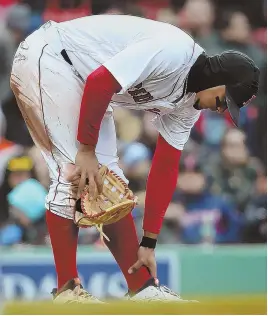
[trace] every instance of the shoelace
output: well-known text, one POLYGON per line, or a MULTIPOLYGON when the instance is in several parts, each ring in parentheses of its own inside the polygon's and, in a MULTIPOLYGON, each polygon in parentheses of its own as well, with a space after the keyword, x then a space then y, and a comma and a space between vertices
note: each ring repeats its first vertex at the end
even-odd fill
POLYGON ((80 290, 77 296, 77 297, 79 301, 79 298, 85 299, 89 298, 93 300, 99 300, 91 294, 89 293, 85 290, 81 288, 80 289, 80 290))
POLYGON ((179 298, 181 299, 181 296, 174 292, 172 290, 165 286, 160 286, 159 289, 161 292, 165 294, 166 293, 179 298))

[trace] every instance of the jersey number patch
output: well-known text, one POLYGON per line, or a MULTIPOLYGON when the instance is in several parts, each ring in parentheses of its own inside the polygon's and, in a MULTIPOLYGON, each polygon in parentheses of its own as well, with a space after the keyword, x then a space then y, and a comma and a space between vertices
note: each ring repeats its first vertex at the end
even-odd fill
POLYGON ((153 100, 153 96, 145 89, 142 87, 142 83, 138 84, 140 85, 135 86, 133 90, 128 90, 128 93, 132 96, 135 103, 145 103, 151 100, 153 100))

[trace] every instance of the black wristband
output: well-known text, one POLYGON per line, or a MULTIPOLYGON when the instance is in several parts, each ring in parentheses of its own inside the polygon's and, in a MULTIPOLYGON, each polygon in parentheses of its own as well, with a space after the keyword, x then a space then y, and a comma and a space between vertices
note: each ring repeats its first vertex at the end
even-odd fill
POLYGON ((140 241, 140 246, 152 249, 155 249, 156 248, 157 240, 152 238, 143 236, 141 243, 140 241))

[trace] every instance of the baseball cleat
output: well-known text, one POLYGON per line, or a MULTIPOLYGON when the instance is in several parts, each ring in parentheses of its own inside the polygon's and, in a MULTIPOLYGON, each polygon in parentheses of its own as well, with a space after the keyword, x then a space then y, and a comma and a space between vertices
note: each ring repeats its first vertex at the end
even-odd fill
POLYGON ((101 301, 86 291, 81 284, 79 278, 68 281, 58 292, 57 289, 53 289, 51 294, 53 295, 53 302, 59 304, 74 304, 72 303, 78 304, 76 303, 83 304, 103 304, 105 303, 101 301))
POLYGON ((160 286, 158 280, 152 278, 139 290, 135 293, 128 293, 128 299, 131 301, 142 302, 140 301, 149 302, 161 301, 164 302, 176 302, 174 301, 181 303, 197 303, 197 301, 193 301, 187 300, 182 299, 181 296, 174 292, 172 290, 165 286, 160 286))

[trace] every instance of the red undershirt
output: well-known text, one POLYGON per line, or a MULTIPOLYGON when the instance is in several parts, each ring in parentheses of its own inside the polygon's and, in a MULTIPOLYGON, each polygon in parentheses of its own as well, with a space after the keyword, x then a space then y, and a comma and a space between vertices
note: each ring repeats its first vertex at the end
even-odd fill
MULTIPOLYGON (((167 208, 170 202, 175 189, 178 176, 178 169, 181 152, 167 143, 160 134, 157 145, 147 183, 145 207, 143 229, 152 233, 158 234, 162 226, 164 216, 167 208)), ((109 71, 103 65, 91 74, 87 78, 82 99, 80 113, 77 139, 80 143, 96 147, 98 139, 101 122, 107 109, 113 95, 121 90, 121 86, 109 71)))

